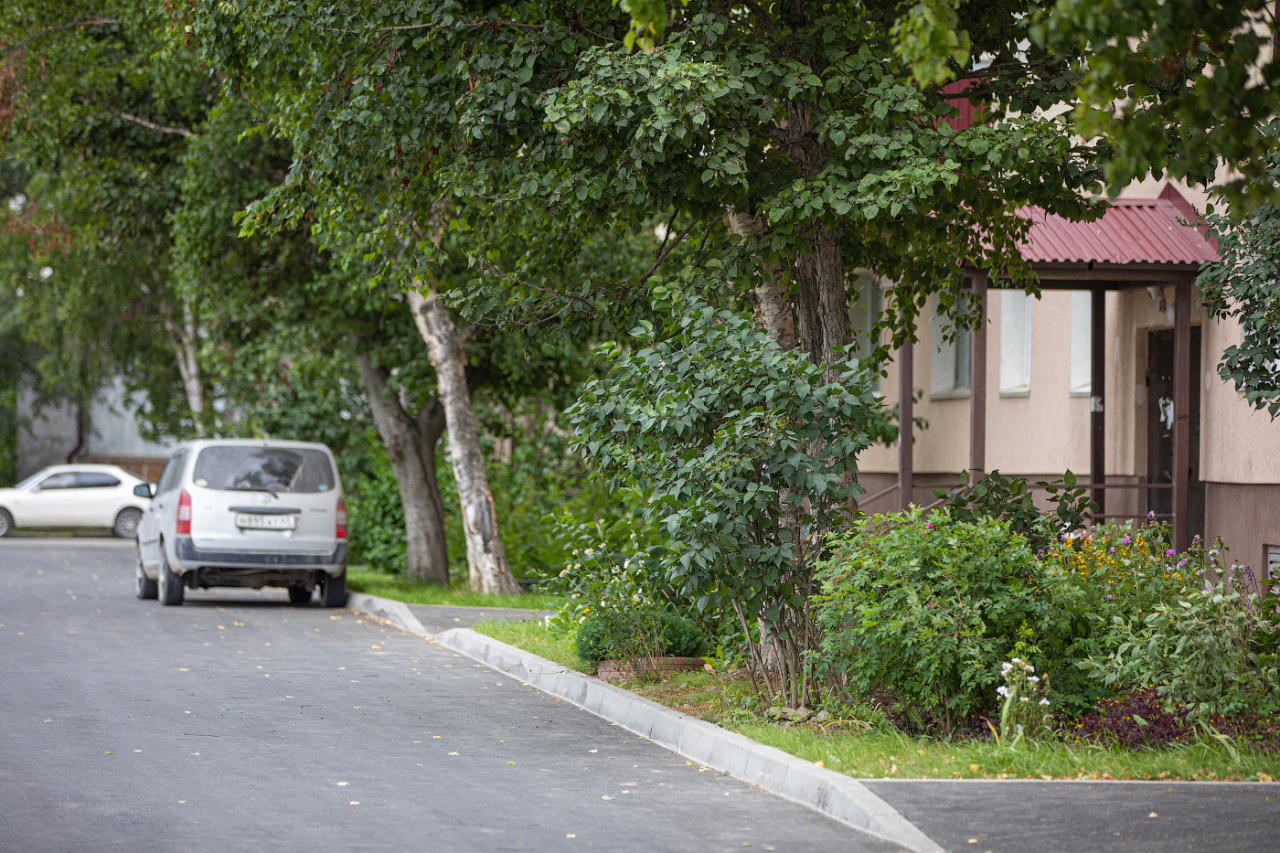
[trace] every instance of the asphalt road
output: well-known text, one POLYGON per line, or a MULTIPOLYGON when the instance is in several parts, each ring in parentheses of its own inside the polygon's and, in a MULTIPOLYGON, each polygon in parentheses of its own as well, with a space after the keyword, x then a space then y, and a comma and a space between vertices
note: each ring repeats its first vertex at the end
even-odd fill
POLYGON ((882 851, 896 848, 712 771, 419 638, 343 611, 290 606, 284 591, 189 590, 185 606, 173 608, 133 598, 133 545, 108 539, 26 539, 0 540, 0 851, 236 851, 240 850, 553 851, 587 848, 622 851, 882 851))

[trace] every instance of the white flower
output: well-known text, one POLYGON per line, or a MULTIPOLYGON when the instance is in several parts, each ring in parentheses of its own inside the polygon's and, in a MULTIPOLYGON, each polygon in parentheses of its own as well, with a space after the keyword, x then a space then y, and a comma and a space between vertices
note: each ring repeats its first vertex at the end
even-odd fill
POLYGON ((1042 706, 1049 706, 1050 704, 1049 700, 1047 698, 1043 698, 1038 702, 1042 706))
POLYGON ((996 691, 999 695, 1007 698, 1010 694, 1009 688, 1006 686, 1000 685, 1002 686, 997 687, 996 691))
POLYGON ((1002 674, 1006 675, 1010 672, 1012 668, 1012 664, 1008 662, 1002 663, 1002 674))
POLYGON ((1026 680, 1030 683, 1038 683, 1040 679, 1036 676, 1028 676, 1026 680))
POLYGON ((1027 664, 1024 667, 1026 671, 1034 673, 1035 669, 1033 665, 1027 664))
POLYGON ((1021 702, 1025 702, 1030 701, 1028 697, 1022 696, 1024 697, 1019 697, 1021 702))
POLYGON ((1015 657, 1011 659, 1012 663, 1021 664, 1023 663, 1021 659, 1016 657, 1015 657))

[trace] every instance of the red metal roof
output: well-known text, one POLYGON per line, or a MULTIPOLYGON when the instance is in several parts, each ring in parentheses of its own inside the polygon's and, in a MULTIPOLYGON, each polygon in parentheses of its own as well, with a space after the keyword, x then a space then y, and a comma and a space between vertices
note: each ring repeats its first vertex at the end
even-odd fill
POLYGON ((1190 203, 1171 186, 1167 186, 1158 199, 1121 199, 1112 201, 1101 219, 1091 222, 1072 222, 1060 216, 1046 215, 1042 208, 1032 206, 1019 210, 1018 215, 1032 220, 1028 244, 1020 247, 1026 261, 1033 263, 1178 264, 1199 265, 1219 258, 1215 244, 1204 237, 1204 227, 1194 227, 1183 222, 1203 222, 1190 203))

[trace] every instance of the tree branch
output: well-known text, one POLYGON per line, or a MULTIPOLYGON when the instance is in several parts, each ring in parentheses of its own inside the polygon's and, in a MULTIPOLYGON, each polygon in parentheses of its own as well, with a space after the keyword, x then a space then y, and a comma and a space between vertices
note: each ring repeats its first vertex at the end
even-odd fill
POLYGON ((196 136, 194 132, 186 128, 165 126, 147 120, 122 111, 90 95, 86 95, 85 98, 103 110, 117 117, 137 124, 148 129, 162 133, 192 138, 196 136))

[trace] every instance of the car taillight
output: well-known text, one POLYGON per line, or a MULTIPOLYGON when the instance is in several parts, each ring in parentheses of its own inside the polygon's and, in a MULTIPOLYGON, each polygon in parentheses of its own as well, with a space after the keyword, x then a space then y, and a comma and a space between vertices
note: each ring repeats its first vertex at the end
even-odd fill
POLYGON ((339 497, 336 509, 336 526, 335 535, 337 539, 347 539, 347 511, 344 497, 339 497))
POLYGON ((177 511, 175 533, 178 534, 190 534, 191 527, 192 507, 191 498, 187 491, 183 490, 179 495, 177 511))

